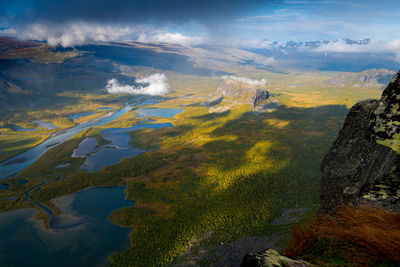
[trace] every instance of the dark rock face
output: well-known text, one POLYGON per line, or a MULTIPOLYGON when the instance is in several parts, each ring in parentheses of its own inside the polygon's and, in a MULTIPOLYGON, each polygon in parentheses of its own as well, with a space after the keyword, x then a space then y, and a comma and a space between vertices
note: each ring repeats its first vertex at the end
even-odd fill
POLYGON ((321 198, 320 213, 331 213, 335 211, 342 205, 348 203, 357 203, 363 201, 368 201, 383 206, 390 204, 392 209, 397 207, 400 195, 398 189, 390 187, 386 184, 396 185, 397 170, 399 166, 400 160, 396 145, 398 146, 398 134, 400 130, 400 118, 397 114, 400 101, 400 77, 399 72, 384 91, 381 101, 372 100, 358 103, 351 108, 337 139, 323 160, 321 166, 323 176, 321 182, 321 198), (380 196, 370 193, 377 186, 382 189, 380 196), (390 192, 384 188, 392 188, 390 192))
POLYGON ((264 105, 267 99, 268 100, 270 96, 270 93, 266 90, 257 89, 254 96, 252 97, 253 101, 253 108, 256 108, 258 106, 264 105))

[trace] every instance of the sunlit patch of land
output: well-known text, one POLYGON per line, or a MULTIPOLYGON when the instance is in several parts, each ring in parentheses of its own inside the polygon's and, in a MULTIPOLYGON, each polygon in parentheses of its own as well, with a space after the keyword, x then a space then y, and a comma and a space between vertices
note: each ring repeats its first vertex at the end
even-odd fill
MULTIPOLYGON (((79 53, 75 51, 65 52, 55 52, 51 51, 52 47, 48 46, 48 45, 37 42, 32 42, 31 41, 32 45, 28 47, 24 47, 16 49, 3 52, 0 53, 0 59, 15 59, 34 58, 37 62, 44 63, 58 63, 58 64, 62 63, 66 60, 73 58, 79 55, 79 53)), ((1 38, 1 41, 4 43, 6 38, 1 38)), ((30 42, 25 42, 28 43, 30 42)))
POLYGON ((36 135, 28 134, 20 135, 12 134, 6 135, 2 134, 4 135, 0 135, 0 161, 5 160, 26 150, 44 141, 49 136, 45 135, 36 135))

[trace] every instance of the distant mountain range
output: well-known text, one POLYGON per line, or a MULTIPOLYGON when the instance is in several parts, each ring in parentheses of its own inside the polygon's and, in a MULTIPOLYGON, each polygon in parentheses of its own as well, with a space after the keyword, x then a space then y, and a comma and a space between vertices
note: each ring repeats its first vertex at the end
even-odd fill
POLYGON ((292 41, 284 42, 272 41, 265 39, 259 44, 258 48, 247 49, 245 50, 268 57, 273 57, 283 69, 292 68, 303 70, 345 71, 346 72, 360 72, 369 69, 383 69, 396 70, 400 68, 399 55, 398 51, 392 47, 384 44, 377 43, 370 39, 353 40, 345 39, 311 41, 301 42, 292 41))
POLYGON ((348 73, 350 72, 339 73, 335 75, 331 78, 324 81, 324 85, 330 87, 348 87, 346 88, 355 87, 369 87, 367 86, 373 87, 380 86, 384 87, 385 85, 389 83, 395 72, 390 70, 384 69, 371 69, 356 73, 348 73))
POLYGON ((341 42, 347 45, 366 45, 371 43, 371 39, 352 40, 350 39, 344 38, 346 39, 329 40, 331 41, 325 40, 313 41, 299 42, 291 41, 285 42, 271 41, 267 39, 263 40, 262 42, 266 49, 282 51, 296 50, 305 51, 311 51, 316 49, 317 48, 327 44, 337 42, 341 42))

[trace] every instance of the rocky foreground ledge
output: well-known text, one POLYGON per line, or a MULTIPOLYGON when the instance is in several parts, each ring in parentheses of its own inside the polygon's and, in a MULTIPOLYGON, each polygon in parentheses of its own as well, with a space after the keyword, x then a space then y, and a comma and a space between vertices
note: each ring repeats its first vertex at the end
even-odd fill
MULTIPOLYGON (((319 212, 321 216, 328 214, 334 215, 339 208, 349 205, 356 207, 360 205, 369 205, 390 211, 400 211, 400 72, 398 72, 383 92, 381 99, 365 101, 355 104, 350 110, 337 139, 323 160, 321 166, 323 176, 321 182, 321 202, 319 212)), ((312 266, 311 264, 303 261, 293 260, 283 256, 271 248, 257 253, 251 253, 244 256, 241 267, 262 266, 266 267, 279 266, 312 266)))

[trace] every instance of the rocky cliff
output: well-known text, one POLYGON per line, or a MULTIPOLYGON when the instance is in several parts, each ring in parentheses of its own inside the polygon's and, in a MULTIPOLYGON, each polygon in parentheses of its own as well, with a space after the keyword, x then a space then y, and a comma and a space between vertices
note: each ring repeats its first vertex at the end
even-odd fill
POLYGON ((255 111, 263 111, 267 109, 273 109, 278 106, 278 102, 265 88, 265 86, 261 86, 248 83, 229 78, 225 78, 218 87, 215 94, 215 98, 205 102, 204 105, 210 107, 215 106, 223 102, 227 106, 239 104, 250 104, 255 111))
POLYGON ((337 139, 323 160, 321 166, 323 176, 321 182, 321 198, 320 213, 331 213, 335 211, 342 205, 349 203, 357 204, 361 202, 377 205, 392 209, 398 209, 400 193, 399 169, 400 159, 399 155, 400 151, 400 72, 393 77, 390 83, 384 91, 380 100, 365 101, 358 103, 351 108, 337 139))

